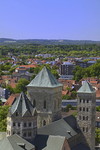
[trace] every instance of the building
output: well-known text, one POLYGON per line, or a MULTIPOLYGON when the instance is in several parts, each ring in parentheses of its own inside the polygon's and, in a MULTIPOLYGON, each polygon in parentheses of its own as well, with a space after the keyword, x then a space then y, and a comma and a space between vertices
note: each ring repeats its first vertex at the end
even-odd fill
POLYGON ((93 89, 89 82, 84 81, 82 86, 81 87, 78 91, 78 95, 77 108, 78 111, 77 120, 79 127, 84 136, 84 141, 88 146, 89 144, 89 146, 91 150, 95 150, 95 125, 96 119, 95 121, 96 109, 95 111, 96 105, 96 94, 95 89, 93 89))
POLYGON ((45 125, 49 124, 53 121, 57 120, 61 118, 61 100, 62 84, 58 83, 58 82, 51 73, 45 66, 36 77, 31 81, 29 85, 27 85, 27 89, 29 98, 34 107, 36 107, 38 116, 37 117, 37 127, 39 128, 45 125))
POLYGON ((28 99, 26 95, 22 92, 18 98, 16 99, 11 107, 11 108, 7 117, 7 136, 14 135, 12 134, 17 134, 21 136, 23 138, 28 139, 26 140, 33 139, 36 134, 37 128, 37 121, 36 110, 32 105, 30 101, 28 99))
POLYGON ((54 77, 47 68, 44 67, 41 71, 30 83, 27 87, 28 95, 30 102, 28 99, 25 95, 26 94, 21 93, 18 99, 17 98, 11 107, 11 108, 7 118, 7 137, 8 135, 12 135, 15 133, 19 134, 21 137, 31 141, 31 143, 35 146, 35 150, 94 150, 95 148, 95 140, 94 142, 95 136, 95 91, 90 84, 86 81, 85 80, 82 86, 78 91, 78 113, 77 120, 74 116, 70 116, 62 118, 61 117, 61 95, 62 85, 58 83, 54 77), (34 124, 39 128, 34 128, 37 127, 32 125, 36 122, 38 124, 34 124))
POLYGON ((61 78, 65 78, 72 79, 73 77, 73 71, 75 67, 75 65, 73 63, 69 62, 63 62, 65 63, 61 64, 60 71, 61 78))

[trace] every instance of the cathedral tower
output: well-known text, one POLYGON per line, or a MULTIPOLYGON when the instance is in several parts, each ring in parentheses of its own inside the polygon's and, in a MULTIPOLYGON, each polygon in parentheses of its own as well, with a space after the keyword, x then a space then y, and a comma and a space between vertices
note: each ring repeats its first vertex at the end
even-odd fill
POLYGON ((89 82, 85 81, 84 81, 82 86, 81 87, 78 91, 78 97, 77 104, 78 114, 77 121, 78 119, 78 124, 84 136, 85 142, 84 140, 85 144, 87 144, 90 148, 90 150, 95 150, 95 116, 96 100, 95 91, 89 82))
POLYGON ((32 103, 36 108, 38 116, 37 117, 37 127, 39 128, 52 122, 53 121, 57 120, 61 118, 61 100, 62 84, 58 83, 58 82, 51 73, 45 66, 40 72, 30 83, 27 87, 28 93, 28 95, 32 103))

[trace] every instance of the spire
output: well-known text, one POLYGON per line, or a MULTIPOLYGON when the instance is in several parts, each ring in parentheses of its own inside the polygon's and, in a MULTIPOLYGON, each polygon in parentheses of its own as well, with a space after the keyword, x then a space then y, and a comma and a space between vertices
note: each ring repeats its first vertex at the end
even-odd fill
POLYGON ((31 103, 27 97, 22 91, 20 95, 18 98, 17 98, 11 107, 10 111, 10 115, 12 115, 16 113, 18 113, 18 115, 23 116, 28 112, 29 114, 33 116, 35 112, 35 107, 34 109, 31 103))
POLYGON ((91 84, 87 81, 84 81, 82 86, 81 87, 77 92, 80 93, 94 93, 95 91, 91 84))
POLYGON ((59 83, 51 73, 45 66, 39 73, 27 86, 27 87, 31 86, 32 87, 56 87, 61 86, 63 85, 59 83))

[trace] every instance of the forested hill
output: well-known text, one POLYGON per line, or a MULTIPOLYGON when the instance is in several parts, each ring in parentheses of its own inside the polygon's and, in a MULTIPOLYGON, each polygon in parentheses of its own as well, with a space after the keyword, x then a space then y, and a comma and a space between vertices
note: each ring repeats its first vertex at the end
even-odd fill
POLYGON ((0 38, 0 45, 16 44, 33 44, 48 45, 77 45, 92 44, 100 44, 100 41, 96 41, 84 40, 54 40, 40 39, 34 39, 20 40, 11 39, 5 38, 0 38))

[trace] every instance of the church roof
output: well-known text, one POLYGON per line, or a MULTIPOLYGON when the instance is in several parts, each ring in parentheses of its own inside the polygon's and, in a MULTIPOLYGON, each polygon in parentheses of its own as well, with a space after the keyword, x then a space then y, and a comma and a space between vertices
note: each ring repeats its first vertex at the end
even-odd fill
POLYGON ((27 86, 27 87, 31 87, 29 86, 34 87, 56 87, 61 86, 63 85, 59 83, 52 74, 45 66, 39 73, 27 86))
POLYGON ((91 93, 95 92, 94 88, 92 86, 88 81, 84 81, 82 86, 81 87, 77 92, 80 93, 91 93))
POLYGON ((69 116, 64 118, 63 118, 59 120, 55 121, 51 123, 50 124, 38 129, 37 134, 42 135, 51 135, 58 136, 56 135, 63 136, 64 136, 68 139, 72 137, 73 136, 77 135, 78 133, 77 127, 76 124, 76 120, 73 116, 69 116))
POLYGON ((8 137, 3 138, 5 139, 0 140, 0 150, 21 150, 25 149, 26 150, 30 150, 35 149, 34 146, 35 145, 33 145, 27 141, 23 139, 19 136, 16 134, 8 137))
POLYGON ((22 91, 21 93, 17 99, 15 101, 11 107, 10 111, 10 115, 12 115, 16 113, 17 112, 20 116, 24 116, 27 112, 28 113, 33 116, 35 112, 35 107, 34 109, 31 103, 27 97, 22 91))

